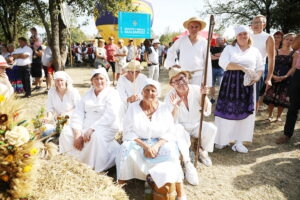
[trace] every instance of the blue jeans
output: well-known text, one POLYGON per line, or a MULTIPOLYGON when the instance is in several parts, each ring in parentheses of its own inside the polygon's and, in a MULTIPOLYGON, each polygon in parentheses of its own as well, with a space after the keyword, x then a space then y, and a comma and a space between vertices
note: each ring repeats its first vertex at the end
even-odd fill
POLYGON ((212 68, 213 77, 213 81, 212 85, 215 86, 220 86, 221 84, 222 79, 224 72, 225 71, 221 68, 212 68))

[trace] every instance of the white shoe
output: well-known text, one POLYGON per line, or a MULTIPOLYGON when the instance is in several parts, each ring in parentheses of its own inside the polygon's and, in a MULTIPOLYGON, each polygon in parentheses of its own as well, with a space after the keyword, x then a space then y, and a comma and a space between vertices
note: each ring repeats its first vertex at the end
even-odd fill
POLYGON ((207 151, 203 151, 201 152, 200 153, 199 158, 202 163, 208 167, 212 166, 212 162, 209 156, 207 151))
POLYGON ((223 145, 215 144, 215 148, 218 149, 222 149, 228 146, 229 145, 223 145))
POLYGON ((185 196, 181 196, 183 197, 176 197, 176 200, 187 200, 187 197, 185 196))
POLYGON ((199 184, 198 175, 197 171, 193 164, 190 162, 189 162, 185 164, 185 177, 188 183, 190 183, 192 185, 197 185, 199 184))
POLYGON ((232 146, 232 150, 235 151, 242 153, 248 153, 248 149, 241 143, 237 143, 239 144, 235 144, 232 146))

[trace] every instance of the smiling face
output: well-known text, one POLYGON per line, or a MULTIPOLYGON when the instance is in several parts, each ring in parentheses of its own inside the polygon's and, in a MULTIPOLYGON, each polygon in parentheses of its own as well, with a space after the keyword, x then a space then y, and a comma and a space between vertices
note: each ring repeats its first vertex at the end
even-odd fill
POLYGON ((237 37, 237 43, 241 46, 248 45, 248 44, 250 37, 248 33, 246 32, 242 32, 238 34, 237 37))
POLYGON ((100 74, 96 74, 92 77, 91 81, 94 88, 100 91, 102 91, 107 85, 107 81, 104 75, 100 74))
POLYGON ((189 32, 191 35, 196 35, 199 31, 200 33, 201 28, 201 24, 198 22, 193 22, 193 21, 189 23, 187 28, 189 32))
POLYGON ((127 74, 127 76, 126 76, 128 80, 132 81, 136 79, 140 72, 141 71, 134 71, 136 72, 132 71, 128 71, 127 74))
POLYGON ((187 74, 181 73, 178 74, 172 78, 171 82, 170 83, 173 88, 178 92, 180 93, 184 93, 188 91, 188 78, 187 74))
POLYGON ((58 78, 54 80, 56 89, 61 90, 63 90, 67 88, 67 84, 66 80, 65 80, 61 78, 58 78))
POLYGON ((157 91, 156 87, 152 85, 147 85, 149 86, 144 87, 143 92, 142 90, 143 100, 144 100, 148 102, 153 102, 157 101, 158 92, 157 91))

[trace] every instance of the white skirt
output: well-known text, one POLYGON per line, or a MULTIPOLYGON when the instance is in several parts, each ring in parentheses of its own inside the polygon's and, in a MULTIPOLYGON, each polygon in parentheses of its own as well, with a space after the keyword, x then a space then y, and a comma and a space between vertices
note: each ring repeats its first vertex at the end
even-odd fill
POLYGON ((133 141, 125 141, 122 145, 116 159, 117 169, 117 180, 128 180, 136 178, 136 179, 145 180, 147 175, 150 174, 152 178, 159 188, 167 183, 171 183, 182 182, 183 178, 183 174, 182 169, 180 164, 178 151, 175 142, 167 142, 160 148, 159 152, 164 151, 169 155, 167 160, 159 160, 160 158, 151 159, 147 159, 144 157, 142 148, 133 141))
POLYGON ((97 172, 101 172, 110 168, 115 165, 115 157, 119 151, 120 145, 114 140, 105 140, 107 135, 114 135, 114 132, 104 127, 97 127, 96 131, 92 134, 90 142, 84 143, 84 148, 80 151, 73 146, 74 140, 73 132, 70 126, 66 125, 64 128, 59 138, 59 147, 60 153, 65 153, 74 157, 79 161, 86 164, 97 172))

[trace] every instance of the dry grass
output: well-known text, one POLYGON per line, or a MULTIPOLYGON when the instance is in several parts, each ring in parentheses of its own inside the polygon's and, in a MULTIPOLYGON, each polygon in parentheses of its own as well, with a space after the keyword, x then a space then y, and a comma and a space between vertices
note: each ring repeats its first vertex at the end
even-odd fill
MULTIPOLYGON (((216 150, 214 153, 210 154, 213 161, 213 166, 208 168, 201 164, 198 169, 201 183, 197 186, 184 185, 189 199, 202 200, 221 200, 225 199, 238 200, 280 200, 300 200, 300 124, 298 120, 295 134, 291 141, 288 145, 276 145, 274 141, 282 133, 284 122, 278 123, 269 123, 263 120, 267 118, 266 112, 260 112, 257 117, 255 132, 253 143, 248 145, 249 150, 249 154, 241 154, 234 152, 229 148, 222 150, 216 150)), ((71 181, 70 185, 79 185, 83 184, 89 187, 93 186, 94 180, 98 176, 85 177, 82 181, 80 176, 76 177, 75 173, 67 173, 65 177, 72 176, 72 179, 67 179, 62 182, 56 182, 56 187, 49 190, 53 195, 51 199, 70 199, 70 195, 76 194, 80 195, 82 189, 73 190, 73 194, 60 189, 62 183, 67 184, 71 181), (64 198, 58 198, 59 196, 64 198)), ((82 95, 89 87, 91 69, 83 68, 74 68, 66 70, 74 80, 75 85, 79 90, 82 95)), ((144 189, 144 185, 142 181, 133 180, 129 182, 125 189, 131 199, 143 199, 144 189)), ((40 107, 45 105, 46 98, 46 94, 39 94, 29 99, 22 100, 29 110, 32 115, 37 112, 40 107)), ((162 94, 164 95, 169 88, 167 79, 166 72, 162 70, 162 94)), ((56 163, 58 168, 66 158, 58 157, 56 163)), ((44 182, 39 182, 39 188, 48 187, 44 182)), ((55 175, 56 171, 49 170, 49 174, 55 175)), ((74 162, 72 167, 76 167, 80 165, 74 162)), ((115 172, 111 171, 112 176, 115 176, 115 172)), ((213 116, 207 120, 213 121, 213 116)), ((97 199, 102 199, 100 195, 97 199)), ((83 198, 87 200, 93 198, 83 198)), ((283 121, 285 120, 285 116, 283 116, 283 121)), ((47 169, 56 169, 52 167, 47 169)), ((73 198, 77 200, 82 198, 73 198)))

